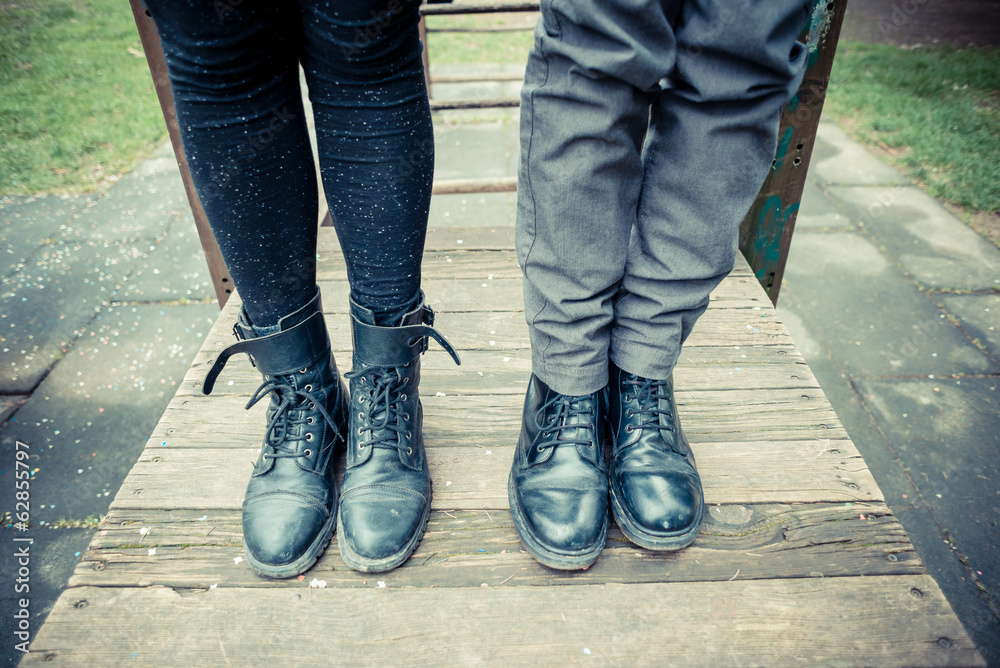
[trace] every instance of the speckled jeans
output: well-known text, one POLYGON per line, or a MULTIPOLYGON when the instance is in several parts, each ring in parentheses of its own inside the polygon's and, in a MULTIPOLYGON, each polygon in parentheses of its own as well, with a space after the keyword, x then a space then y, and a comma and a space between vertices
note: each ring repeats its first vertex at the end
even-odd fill
POLYGON ((524 298, 531 339, 533 372, 557 392, 574 396, 591 393, 608 384, 608 357, 624 371, 660 380, 670 375, 684 341, 707 306, 710 292, 734 266, 738 229, 773 161, 780 110, 797 88, 805 68, 806 48, 795 40, 806 27, 812 2, 803 0, 542 0, 542 19, 537 26, 522 93, 520 162, 516 244, 524 276, 524 298))
POLYGON ((317 181, 300 88, 299 64, 303 69, 315 117, 320 167, 325 192, 345 257, 354 301, 374 312, 380 324, 391 324, 413 308, 419 292, 421 262, 433 173, 433 135, 417 30, 419 3, 411 0, 298 0, 145 0, 159 31, 167 63, 182 137, 192 177, 236 287, 255 326, 273 326, 280 317, 304 306, 314 296, 318 204, 317 181))

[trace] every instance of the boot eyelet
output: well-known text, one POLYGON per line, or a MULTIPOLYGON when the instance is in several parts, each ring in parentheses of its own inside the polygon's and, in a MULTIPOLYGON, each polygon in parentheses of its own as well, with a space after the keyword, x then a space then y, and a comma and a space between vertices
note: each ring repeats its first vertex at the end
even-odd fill
POLYGON ((313 387, 312 384, 308 384, 304 386, 305 391, 309 392, 313 391, 313 387))
POLYGON ((633 412, 632 409, 627 409, 625 412, 626 417, 631 417, 633 416, 633 412))
POLYGON ((299 372, 300 374, 304 374, 307 373, 308 368, 302 368, 304 369, 300 369, 299 372))
POLYGON ((630 394, 626 393, 624 396, 624 400, 627 402, 632 400, 632 396, 630 394))
POLYGON ((302 456, 308 458, 312 456, 312 452, 310 449, 306 449, 302 454, 302 456))
POLYGON ((315 404, 312 402, 310 402, 309 407, 310 410, 314 410, 315 408, 315 404))
POLYGON ((365 396, 361 396, 359 399, 359 403, 365 403, 367 398, 365 396))
POLYGON ((405 421, 409 421, 411 418, 410 414, 408 413, 404 413, 403 418, 405 421))
POLYGON ((363 435, 364 431, 365 430, 361 427, 360 426, 357 430, 358 436, 363 435))
POLYGON ((626 425, 625 430, 628 433, 632 433, 634 430, 632 426, 633 425, 626 425))
POLYGON ((310 432, 305 435, 305 440, 311 442, 313 439, 313 434, 310 432))
POLYGON ((412 455, 413 453, 413 449, 411 448, 407 448, 406 453, 408 455, 412 455))
POLYGON ((412 433, 409 431, 408 430, 405 434, 408 439, 412 438, 412 433))
POLYGON ((402 401, 406 401, 407 397, 407 395, 406 394, 402 394, 400 397, 401 402, 402 401))
POLYGON ((307 418, 307 424, 311 425, 315 424, 315 419, 311 416, 307 418))
POLYGON ((544 450, 542 446, 540 445, 539 444, 536 448, 539 453, 542 453, 544 450))
POLYGON ((363 412, 359 412, 358 415, 358 417, 360 420, 364 420, 366 414, 363 412))
POLYGON ((593 448, 595 447, 595 444, 593 440, 591 440, 593 439, 589 440, 589 445, 588 447, 592 449, 593 448))

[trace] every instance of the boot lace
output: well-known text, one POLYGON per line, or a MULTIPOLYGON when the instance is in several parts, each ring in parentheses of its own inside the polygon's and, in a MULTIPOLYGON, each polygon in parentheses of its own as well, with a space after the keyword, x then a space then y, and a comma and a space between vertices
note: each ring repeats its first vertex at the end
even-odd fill
MULTIPOLYGON (((634 396, 639 403, 639 407, 626 409, 626 418, 637 414, 640 418, 639 423, 626 425, 625 430, 630 433, 648 427, 670 431, 674 431, 672 416, 670 410, 659 408, 659 399, 663 396, 667 381, 647 379, 636 376, 625 380, 626 384, 634 387, 634 396), (660 424, 659 415, 667 417, 664 421, 666 426, 660 424)), ((630 393, 626 393, 626 402, 631 399, 630 393)))
POLYGON ((363 444, 359 447, 375 447, 394 448, 412 455, 412 448, 404 445, 403 434, 408 441, 412 436, 407 424, 411 416, 404 412, 403 403, 408 398, 404 391, 411 379, 404 377, 398 367, 364 367, 344 374, 345 378, 350 379, 368 376, 371 383, 371 389, 359 400, 363 403, 368 403, 368 410, 359 414, 361 421, 357 428, 360 436, 365 432, 371 432, 374 437, 363 444))
MULTIPOLYGON (((289 441, 300 440, 301 437, 292 437, 293 428, 299 425, 313 424, 314 418, 306 412, 317 409, 323 418, 333 431, 334 439, 319 451, 321 453, 333 446, 338 439, 344 440, 335 422, 319 400, 309 391, 297 389, 288 377, 275 377, 262 383, 247 402, 246 409, 250 409, 266 396, 274 393, 277 406, 270 419, 263 443, 272 450, 263 454, 263 459, 294 458, 302 456, 297 449, 289 445, 289 441)), ((311 441, 311 434, 307 434, 304 440, 311 441)), ((307 449, 304 456, 310 456, 312 451, 307 449)))
POLYGON ((575 424, 570 422, 571 418, 579 416, 592 417, 596 415, 596 407, 580 408, 579 399, 569 396, 557 394, 537 410, 535 417, 535 425, 546 439, 538 443, 536 447, 540 453, 546 449, 569 444, 584 445, 592 448, 595 444, 594 437, 585 440, 579 439, 567 439, 561 438, 561 431, 572 429, 587 429, 596 433, 596 425, 592 420, 584 424, 575 424))

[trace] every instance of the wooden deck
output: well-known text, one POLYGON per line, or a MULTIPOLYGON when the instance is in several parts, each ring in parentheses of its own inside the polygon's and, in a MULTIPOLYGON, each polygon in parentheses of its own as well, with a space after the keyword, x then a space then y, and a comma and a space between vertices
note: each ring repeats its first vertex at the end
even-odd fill
MULTIPOLYGON (((218 351, 229 343, 239 299, 231 299, 119 493, 88 551, 21 665, 401 665, 560 665, 571 662, 628 665, 985 665, 924 566, 746 263, 721 284, 685 349, 676 376, 681 417, 698 461, 710 510, 697 542, 677 554, 656 554, 634 547, 614 527, 601 560, 584 573, 546 570, 522 550, 507 510, 506 484, 530 362, 512 228, 438 228, 430 230, 425 259, 424 290, 438 314, 437 327, 459 349, 464 364, 457 368, 436 345, 425 355, 422 388, 428 456, 434 481, 433 512, 423 543, 405 566, 386 574, 360 574, 346 568, 333 542, 315 567, 299 579, 271 581, 256 577, 242 559, 240 507, 264 425, 264 403, 247 412, 242 407, 261 379, 244 358, 230 362, 209 398, 201 395, 201 380, 218 351)), ((350 368, 346 278, 332 229, 322 228, 320 275, 327 320, 342 372, 350 368)))

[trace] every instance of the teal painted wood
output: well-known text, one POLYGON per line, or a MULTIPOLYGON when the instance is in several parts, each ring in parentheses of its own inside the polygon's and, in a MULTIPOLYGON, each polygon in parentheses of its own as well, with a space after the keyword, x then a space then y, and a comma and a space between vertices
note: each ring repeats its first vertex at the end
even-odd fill
POLYGON ((828 84, 847 0, 817 0, 809 27, 804 37, 809 49, 808 68, 798 91, 782 112, 778 145, 772 168, 740 228, 739 247, 773 303, 777 303, 782 278, 828 84))

